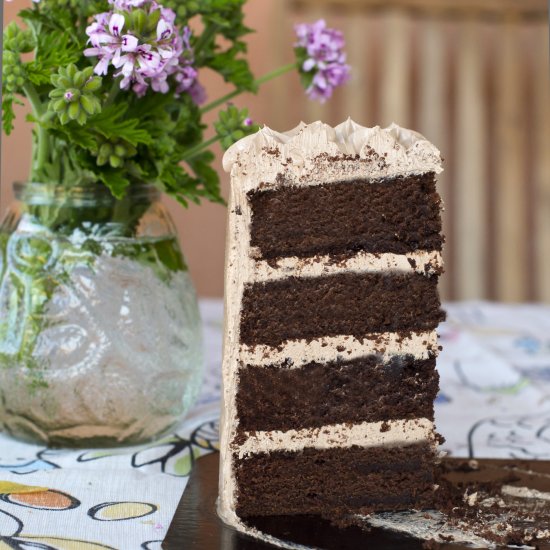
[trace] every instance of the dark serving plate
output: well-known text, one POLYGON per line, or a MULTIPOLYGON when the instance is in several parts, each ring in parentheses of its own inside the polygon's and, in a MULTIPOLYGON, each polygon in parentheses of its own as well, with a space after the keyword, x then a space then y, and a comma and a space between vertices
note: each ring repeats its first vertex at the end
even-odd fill
MULTIPOLYGON (((274 546, 237 532, 223 523, 216 514, 216 501, 218 493, 219 452, 202 457, 197 461, 166 537, 162 545, 164 550, 274 550, 274 546)), ((407 535, 383 529, 373 528, 367 531, 355 526, 339 528, 317 517, 278 516, 271 518, 259 518, 251 523, 261 531, 283 540, 323 550, 356 550, 365 548, 391 550, 423 550, 425 542, 407 535)), ((518 480, 532 488, 546 492, 550 492, 550 461, 477 460, 478 466, 475 471, 463 467, 465 460, 446 458, 443 465, 448 469, 450 482, 458 486, 472 481, 486 483, 509 477, 511 468, 520 472, 518 480)), ((464 550, 463 545, 442 542, 429 545, 431 549, 464 550)), ((550 550, 550 545, 538 545, 539 550, 550 550)))

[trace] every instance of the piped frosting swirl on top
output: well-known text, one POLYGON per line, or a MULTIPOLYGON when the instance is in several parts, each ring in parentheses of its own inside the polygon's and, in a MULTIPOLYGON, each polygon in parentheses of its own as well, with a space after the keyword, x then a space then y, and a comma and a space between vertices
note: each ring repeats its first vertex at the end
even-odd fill
POLYGON ((276 181, 278 175, 283 173, 287 182, 294 185, 308 185, 332 180, 339 175, 341 180, 363 177, 380 178, 400 175, 442 171, 442 162, 439 150, 422 135, 394 124, 386 128, 375 127, 371 128, 364 127, 349 119, 334 128, 321 122, 309 124, 302 123, 288 132, 280 133, 266 127, 234 144, 225 154, 223 160, 224 169, 234 176, 242 176, 242 183, 245 189, 257 187, 259 176, 264 187, 276 181), (317 178, 312 183, 311 177, 317 178))

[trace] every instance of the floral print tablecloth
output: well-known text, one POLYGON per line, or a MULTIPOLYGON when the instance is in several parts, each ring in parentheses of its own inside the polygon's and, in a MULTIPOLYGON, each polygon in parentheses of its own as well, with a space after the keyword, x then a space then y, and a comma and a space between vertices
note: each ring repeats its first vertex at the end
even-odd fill
MULTIPOLYGON (((54 450, 20 443, 0 434, 0 550, 40 548, 45 550, 160 549, 195 460, 218 447, 219 400, 221 388, 220 372, 223 311, 221 301, 211 300, 200 303, 204 323, 207 366, 202 394, 192 413, 175 433, 149 445, 116 450, 54 450), (43 488, 41 492, 25 492, 28 486, 43 488)), ((550 307, 537 305, 510 306, 486 303, 447 304, 448 320, 440 329, 443 350, 438 364, 441 377, 441 391, 436 403, 437 428, 446 438, 444 449, 457 456, 534 458, 550 460, 550 307)))

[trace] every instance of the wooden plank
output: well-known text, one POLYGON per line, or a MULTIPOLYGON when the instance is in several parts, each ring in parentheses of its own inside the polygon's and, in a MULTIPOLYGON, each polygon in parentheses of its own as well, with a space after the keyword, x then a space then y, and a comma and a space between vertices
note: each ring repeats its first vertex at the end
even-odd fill
POLYGON ((534 145, 535 214, 535 245, 537 265, 536 270, 536 291, 537 299, 550 304, 550 81, 548 77, 549 58, 548 51, 548 27, 544 25, 534 31, 536 35, 535 44, 535 64, 533 73, 534 97, 534 115, 533 119, 534 145))
POLYGON ((351 78, 344 88, 344 98, 346 113, 359 123, 364 125, 370 116, 370 96, 372 88, 369 84, 368 77, 370 66, 370 57, 369 53, 368 40, 373 23, 366 18, 359 15, 352 18, 348 18, 346 27, 344 33, 346 39, 348 56, 347 61, 352 68, 351 78))
POLYGON ((425 15, 440 17, 469 17, 474 16, 494 19, 511 17, 543 20, 547 19, 548 9, 546 0, 292 0, 292 5, 297 9, 306 10, 314 6, 319 9, 372 11, 401 9, 425 15))
POLYGON ((407 127, 410 119, 409 106, 410 96, 410 61, 410 22, 406 14, 397 11, 387 13, 384 19, 384 38, 382 56, 380 92, 380 107, 381 125, 385 126, 394 122, 401 126, 407 127))
MULTIPOLYGON (((440 22, 433 20, 427 20, 421 24, 419 35, 419 93, 418 130, 440 149, 443 157, 448 157, 447 153, 449 141, 446 120, 447 105, 445 89, 448 70, 445 57, 446 47, 446 38, 443 26, 440 22)), ((443 299, 448 300, 452 298, 451 292, 450 273, 453 268, 450 247, 451 226, 450 209, 452 205, 450 198, 450 175, 448 169, 438 176, 438 189, 443 201, 445 209, 443 215, 443 231, 447 238, 447 244, 444 254, 446 266, 446 273, 440 278, 440 291, 443 299)))
POLYGON ((457 50, 457 84, 455 143, 455 181, 454 198, 456 238, 454 243, 456 263, 455 268, 457 292, 457 299, 478 299, 485 296, 487 236, 486 209, 487 191, 486 156, 488 131, 484 115, 483 78, 484 72, 481 40, 483 31, 480 23, 472 20, 465 23, 460 30, 459 41, 461 45, 457 50))
POLYGON ((529 237, 527 233, 527 207, 525 187, 524 156, 525 130, 524 126, 525 114, 523 110, 524 99, 521 92, 523 78, 522 67, 523 60, 520 54, 519 27, 511 23, 504 24, 499 32, 496 65, 495 136, 496 214, 496 257, 497 299, 505 301, 521 301, 527 298, 527 276, 528 264, 527 241, 529 237))

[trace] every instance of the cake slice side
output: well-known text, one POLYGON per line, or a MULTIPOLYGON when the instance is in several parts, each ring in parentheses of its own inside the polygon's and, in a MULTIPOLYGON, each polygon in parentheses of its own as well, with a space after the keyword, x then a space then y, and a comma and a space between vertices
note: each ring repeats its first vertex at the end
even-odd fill
POLYGON ((434 173, 441 171, 438 152, 420 136, 393 126, 386 130, 361 128, 349 122, 336 129, 313 124, 285 137, 267 130, 227 154, 232 176, 226 268, 226 326, 224 344, 224 400, 221 449, 220 514, 227 523, 244 528, 242 518, 267 514, 347 512, 429 506, 433 495, 433 472, 437 443, 433 419, 433 401, 439 384, 435 364, 437 341, 435 329, 442 318, 436 281, 441 272, 440 199, 434 191, 434 173), (393 215, 390 192, 392 181, 397 186, 417 185, 415 196, 426 198, 429 223, 410 229, 416 213, 422 210, 422 198, 409 202, 405 216, 409 229, 396 236, 394 224, 383 221, 393 215), (368 244, 369 226, 347 223, 340 235, 331 219, 343 219, 354 203, 361 204, 362 216, 368 215, 369 204, 362 196, 372 190, 370 197, 383 196, 379 210, 371 216, 384 238, 380 249, 368 244), (295 198, 308 196, 315 205, 313 217, 295 198), (338 197, 346 191, 349 201, 338 203, 338 197), (299 238, 307 234, 307 247, 299 238), (283 228, 285 211, 289 224, 283 228), (430 233, 431 245, 424 237, 430 233))

